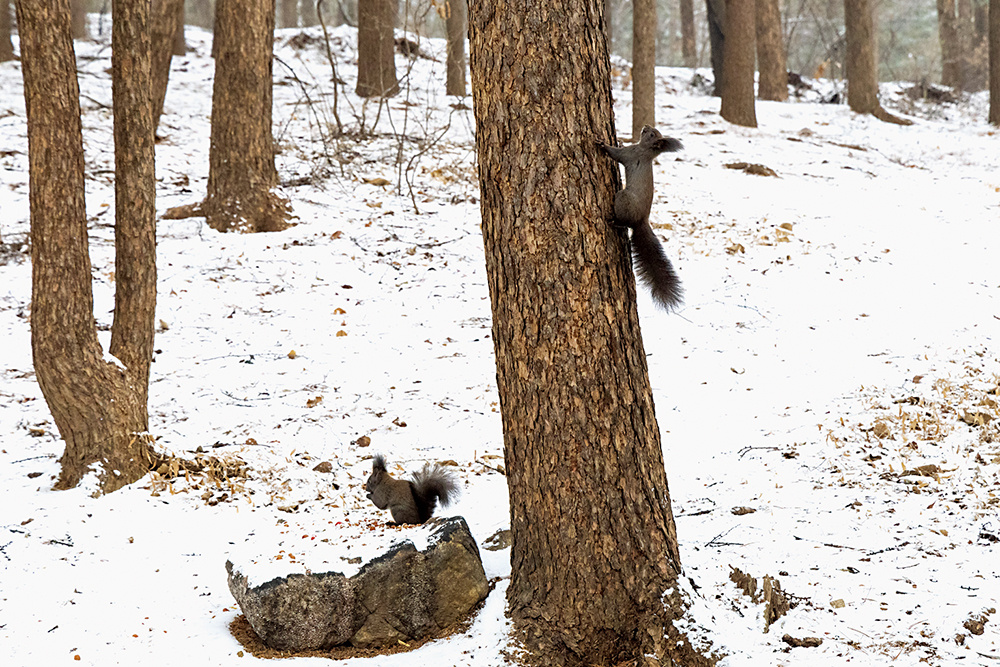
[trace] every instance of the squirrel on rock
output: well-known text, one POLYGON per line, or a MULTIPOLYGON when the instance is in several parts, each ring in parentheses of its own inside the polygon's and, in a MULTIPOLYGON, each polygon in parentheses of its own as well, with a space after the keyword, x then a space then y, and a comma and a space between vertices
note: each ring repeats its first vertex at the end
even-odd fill
POLYGON ((616 223, 631 228, 631 243, 639 277, 650 289, 654 300, 669 312, 679 306, 682 299, 682 290, 679 279, 652 228, 649 219, 653 197, 653 181, 652 160, 661 153, 679 151, 682 147, 681 141, 665 136, 649 125, 643 127, 639 142, 626 147, 614 147, 598 141, 597 146, 616 161, 624 166, 627 186, 617 193, 614 202, 614 215, 616 223))
POLYGON ((373 462, 373 470, 365 485, 367 496, 379 509, 389 509, 395 524, 423 524, 433 515, 439 501, 442 506, 446 506, 458 496, 458 488, 453 476, 439 464, 425 464, 421 471, 413 473, 412 480, 395 480, 387 471, 385 458, 381 455, 375 455, 373 462))

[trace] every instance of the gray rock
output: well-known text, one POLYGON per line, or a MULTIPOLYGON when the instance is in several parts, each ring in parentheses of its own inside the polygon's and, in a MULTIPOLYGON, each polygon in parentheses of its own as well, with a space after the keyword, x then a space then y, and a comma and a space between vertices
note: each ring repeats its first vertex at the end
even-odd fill
POLYGON ((357 574, 349 578, 338 572, 288 575, 251 588, 246 577, 231 561, 226 563, 230 590, 251 626, 264 643, 272 648, 285 651, 324 649, 348 643, 358 647, 379 647, 434 635, 468 616, 472 609, 485 598, 489 590, 477 546, 463 517, 432 519, 426 523, 432 530, 426 551, 418 551, 410 541, 396 544, 381 556, 363 566, 357 574))

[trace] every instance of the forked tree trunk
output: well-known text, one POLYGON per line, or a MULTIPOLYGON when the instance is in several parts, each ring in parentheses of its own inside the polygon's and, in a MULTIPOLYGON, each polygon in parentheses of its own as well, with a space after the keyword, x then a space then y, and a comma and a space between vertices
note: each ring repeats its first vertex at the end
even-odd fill
POLYGON ((723 65, 723 82, 721 106, 721 114, 728 122, 747 127, 757 127, 754 98, 755 46, 755 0, 726 0, 726 20, 723 65))
POLYGON ((1000 0, 989 0, 989 81, 990 103, 988 122, 996 126, 1000 126, 1000 0))
POLYGON ((499 0, 470 4, 470 51, 483 228, 511 513, 512 547, 508 610, 519 633, 540 664, 616 664, 635 658, 667 664, 705 665, 675 626, 686 607, 678 588, 680 569, 677 541, 635 301, 635 288, 624 234, 609 224, 616 170, 611 160, 597 150, 594 142, 614 139, 609 59, 598 0, 499 0))
POLYGON ((850 108, 857 113, 870 114, 883 121, 904 125, 912 124, 912 122, 895 116, 884 110, 879 103, 875 52, 876 46, 870 0, 844 0, 845 12, 846 56, 846 69, 848 84, 848 103, 850 108))
POLYGON ((168 82, 175 36, 179 28, 183 32, 183 14, 178 12, 178 8, 183 9, 184 0, 153 0, 151 24, 152 75, 153 117, 154 129, 158 127, 159 119, 162 114, 168 82))
POLYGON ((394 28, 397 20, 398 6, 396 0, 358 0, 358 78, 356 88, 356 94, 362 97, 391 97, 400 92, 395 67, 394 28))
POLYGON ((781 18, 778 0, 755 0, 756 22, 757 55, 759 75, 758 88, 758 97, 763 100, 784 101, 788 98, 788 79, 785 48, 781 24, 781 18))
POLYGON ((444 6, 446 10, 447 54, 446 87, 446 94, 450 95, 465 96, 467 92, 465 47, 468 14, 467 7, 467 0, 446 0, 444 6))
POLYGON ((696 67, 697 63, 696 33, 695 28, 693 0, 680 0, 679 10, 681 27, 681 46, 683 63, 685 67, 692 68, 696 67))
POLYGON ((633 0, 632 82, 633 88, 632 111, 632 137, 635 142, 639 141, 643 125, 655 126, 655 73, 657 26, 656 0, 633 0))
POLYGON ((215 31, 217 49, 212 108, 209 175, 204 209, 207 222, 215 230, 250 232, 276 231, 287 228, 288 202, 275 192, 278 182, 274 159, 272 131, 272 66, 274 19, 274 0, 218 0, 215 31))
POLYGON ((152 460, 148 445, 146 397, 153 329, 152 313, 155 296, 155 262, 153 208, 154 193, 148 47, 143 45, 145 2, 116 3, 113 12, 113 51, 120 56, 113 64, 113 86, 116 122, 116 209, 117 291, 111 350, 121 362, 104 356, 97 335, 94 316, 84 191, 84 165, 78 88, 68 0, 19 0, 17 6, 28 126, 32 255, 32 350, 37 380, 66 446, 57 488, 73 488, 93 464, 97 464, 101 490, 108 493, 145 475, 152 460), (119 115, 131 117, 119 128, 119 115))
POLYGON ((962 71, 962 58, 958 34, 956 9, 955 0, 937 0, 938 28, 942 60, 942 81, 944 85, 961 89, 963 80, 962 71))
POLYGON ((11 36, 12 32, 12 24, 10 6, 8 0, 0 0, 0 62, 10 61, 14 59, 14 54, 11 36))

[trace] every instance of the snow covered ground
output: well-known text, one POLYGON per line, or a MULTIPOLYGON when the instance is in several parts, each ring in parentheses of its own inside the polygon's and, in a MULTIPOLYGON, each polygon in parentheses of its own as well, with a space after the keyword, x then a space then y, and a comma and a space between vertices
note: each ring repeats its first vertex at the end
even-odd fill
MULTIPOLYGON (((979 636, 964 625, 998 605, 1000 532, 1000 268, 1000 136, 986 124, 983 95, 945 106, 915 106, 893 88, 883 89, 890 108, 915 112, 913 127, 892 126, 816 100, 757 104, 759 130, 732 127, 718 116, 718 100, 697 92, 686 69, 658 71, 658 124, 686 148, 660 161, 653 214, 686 287, 686 306, 673 316, 657 311, 644 291, 639 304, 684 566, 697 589, 689 623, 707 636, 728 665, 989 665, 1000 659, 1000 617, 990 611, 979 636), (797 605, 763 634, 763 607, 744 596, 729 579, 731 567, 776 578, 797 605), (778 177, 758 176, 724 166, 736 162, 763 164, 778 177), (819 648, 788 648, 785 635, 822 638, 819 648)), ((206 475, 153 475, 108 497, 92 498, 93 484, 69 491, 51 491, 62 448, 33 374, 29 339, 30 265, 21 247, 28 234, 27 142, 19 65, 0 63, 0 336, 0 485, 0 643, 5 665, 243 664, 256 661, 228 632, 237 610, 226 586, 225 560, 250 549, 290 572, 337 567, 338 559, 366 555, 395 532, 363 495, 374 451, 410 472, 429 460, 455 460, 464 495, 452 512, 465 516, 480 543, 508 524, 502 446, 478 208, 471 102, 444 96, 444 45, 422 42, 431 59, 397 60, 408 86, 381 111, 341 92, 339 116, 352 129, 379 121, 377 138, 331 140, 331 75, 319 31, 278 31, 274 114, 278 167, 299 223, 285 232, 250 236, 217 234, 199 218, 159 221, 159 321, 150 397, 151 429, 163 449, 185 458, 213 455, 225 463, 206 475)), ((203 198, 207 173, 212 71, 209 34, 188 28, 192 52, 174 61, 157 150, 158 211, 203 198)), ((113 195, 108 44, 106 37, 78 45, 97 322, 110 326, 113 297, 113 195)), ((350 661, 370 665, 502 665, 508 642, 504 608, 509 551, 482 551, 488 577, 500 580, 468 632, 428 643, 414 652, 350 661)), ((352 31, 333 31, 339 73, 352 91, 356 61, 352 31)), ((617 128, 629 128, 629 91, 617 86, 617 128)))

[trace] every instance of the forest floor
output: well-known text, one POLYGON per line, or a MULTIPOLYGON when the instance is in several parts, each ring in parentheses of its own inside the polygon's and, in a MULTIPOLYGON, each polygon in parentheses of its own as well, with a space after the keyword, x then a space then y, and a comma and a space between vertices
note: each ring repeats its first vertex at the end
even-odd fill
MULTIPOLYGON (((826 81, 788 103, 757 103, 759 130, 728 125, 691 70, 658 69, 658 125, 686 148, 659 160, 653 218, 686 288, 686 305, 675 314, 662 313, 641 290, 639 306, 685 574, 694 585, 688 627, 731 665, 993 665, 1000 659, 1000 497, 1000 135, 986 124, 983 94, 944 105, 912 101, 898 84, 882 87, 886 106, 915 120, 912 127, 889 125, 819 100, 837 87, 826 81), (764 633, 763 609, 730 580, 734 570, 778 579, 793 607, 764 633), (822 639, 820 646, 791 648, 783 636, 822 639), (728 167, 738 163, 766 165, 774 177, 728 167)), ((110 496, 95 498, 93 478, 71 491, 52 491, 62 446, 33 374, 29 327, 30 286, 27 140, 19 63, 0 63, 0 345, 0 641, 7 665, 244 664, 258 660, 229 631, 239 612, 226 586, 225 560, 250 548, 280 574, 340 567, 340 558, 364 556, 400 533, 363 495, 372 452, 385 453, 397 474, 433 460, 454 460, 464 495, 448 512, 465 516, 479 543, 509 524, 479 211, 471 100, 444 96, 444 44, 424 39, 421 58, 396 57, 405 89, 382 110, 353 96, 355 33, 340 27, 331 36, 343 89, 337 114, 350 133, 336 139, 331 75, 320 30, 279 31, 276 42, 274 122, 279 172, 298 224, 278 234, 224 235, 208 229, 201 217, 158 222, 158 329, 150 392, 150 429, 160 449, 183 459, 215 457, 204 473, 186 475, 168 467, 110 496)), ((175 58, 157 145, 158 212, 202 199, 207 177, 212 74, 209 34, 188 28, 189 55, 175 58)), ((114 286, 112 121, 108 32, 78 45, 96 317, 105 346, 109 338, 114 286)), ((358 665, 504 665, 511 645, 504 613, 510 551, 481 551, 495 587, 468 630, 400 654, 352 659, 358 665)), ((629 128, 630 92, 620 71, 615 84, 617 128, 629 128)))

